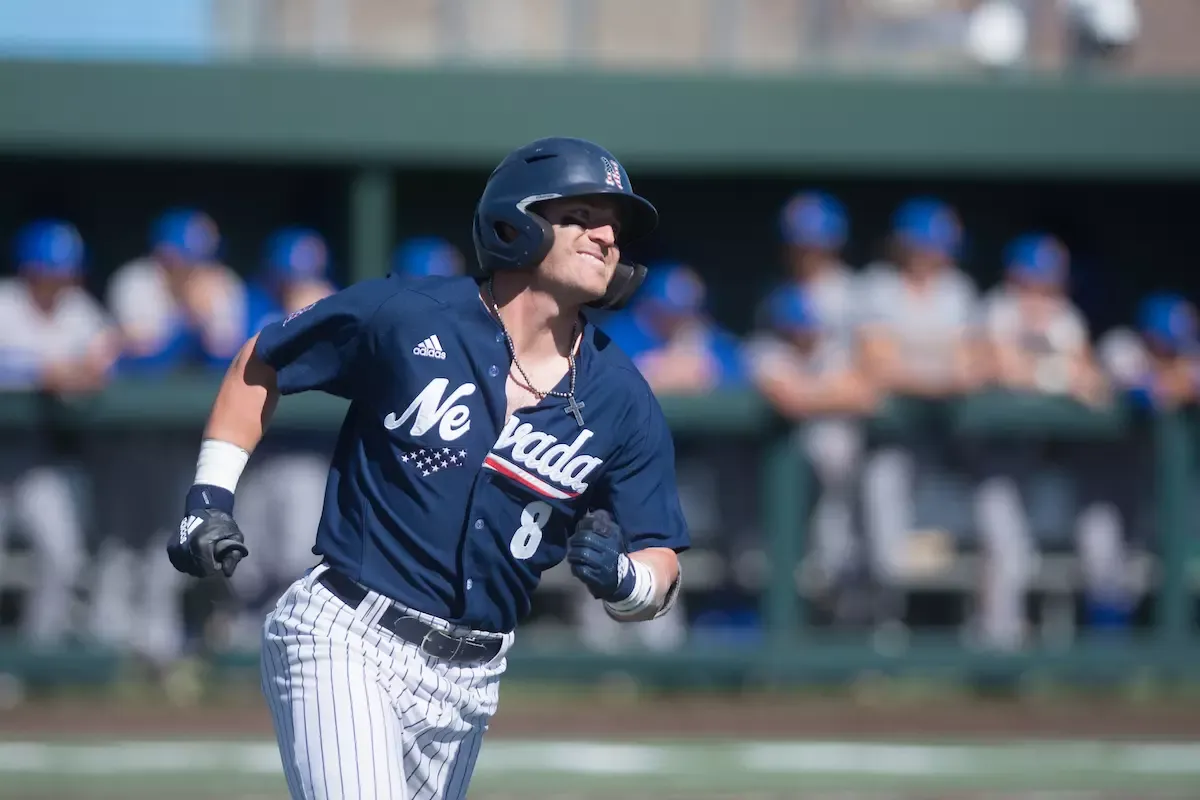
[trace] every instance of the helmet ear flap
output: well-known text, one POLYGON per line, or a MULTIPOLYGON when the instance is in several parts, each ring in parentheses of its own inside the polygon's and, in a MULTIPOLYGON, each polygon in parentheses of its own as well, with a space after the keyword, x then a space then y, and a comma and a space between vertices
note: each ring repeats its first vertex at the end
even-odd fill
POLYGON ((621 262, 617 264, 604 296, 587 304, 589 307, 606 310, 618 310, 624 307, 636 292, 644 280, 647 274, 647 268, 641 264, 621 262))
POLYGON ((548 221, 533 211, 528 211, 491 217, 477 210, 473 222, 473 236, 481 270, 485 275, 500 269, 512 269, 536 266, 546 258, 553 246, 554 240, 554 229, 548 221))

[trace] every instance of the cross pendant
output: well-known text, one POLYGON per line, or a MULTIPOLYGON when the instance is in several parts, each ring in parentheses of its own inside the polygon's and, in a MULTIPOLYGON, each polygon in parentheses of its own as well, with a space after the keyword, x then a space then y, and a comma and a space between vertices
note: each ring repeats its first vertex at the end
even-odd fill
POLYGON ((581 402, 577 402, 574 397, 570 397, 564 412, 573 415, 579 427, 583 427, 584 422, 582 416, 581 411, 585 406, 587 404, 581 402))

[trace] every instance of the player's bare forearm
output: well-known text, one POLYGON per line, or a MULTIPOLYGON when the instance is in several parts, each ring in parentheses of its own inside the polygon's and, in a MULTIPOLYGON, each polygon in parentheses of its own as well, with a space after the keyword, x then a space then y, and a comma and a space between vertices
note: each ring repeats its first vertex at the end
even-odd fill
POLYGON ((655 594, 653 606, 635 615, 622 617, 622 621, 645 621, 653 618, 666 600, 667 592, 679 577, 679 565, 678 556, 673 549, 666 548, 649 548, 629 554, 629 558, 646 566, 655 574, 655 594))
POLYGON ((251 453, 262 438, 268 426, 278 400, 275 371, 258 357, 255 351, 257 335, 243 345, 228 368, 213 406, 204 434, 206 439, 215 439, 233 444, 251 453))
POLYGON ((861 376, 842 374, 815 378, 792 376, 761 376, 757 382, 757 386, 766 399, 784 416, 790 419, 801 419, 812 416, 830 414, 867 414, 876 406, 876 398, 871 388, 861 376))

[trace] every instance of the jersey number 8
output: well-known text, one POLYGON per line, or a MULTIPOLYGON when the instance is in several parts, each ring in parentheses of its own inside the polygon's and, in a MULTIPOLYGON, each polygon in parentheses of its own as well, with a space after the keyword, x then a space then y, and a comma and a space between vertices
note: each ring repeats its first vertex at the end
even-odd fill
POLYGON ((513 557, 520 560, 528 559, 535 553, 543 538, 543 530, 551 515, 552 509, 548 503, 541 501, 532 501, 521 511, 521 525, 516 531, 510 543, 510 551, 513 557))

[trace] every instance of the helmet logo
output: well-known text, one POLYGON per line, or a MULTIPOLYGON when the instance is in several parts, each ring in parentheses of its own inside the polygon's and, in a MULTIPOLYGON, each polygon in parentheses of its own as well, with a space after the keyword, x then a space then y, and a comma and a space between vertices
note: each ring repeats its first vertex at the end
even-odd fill
POLYGON ((624 189, 620 166, 615 160, 605 157, 601 157, 605 173, 605 184, 623 190, 624 189))

